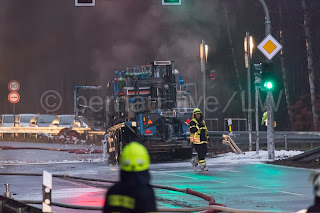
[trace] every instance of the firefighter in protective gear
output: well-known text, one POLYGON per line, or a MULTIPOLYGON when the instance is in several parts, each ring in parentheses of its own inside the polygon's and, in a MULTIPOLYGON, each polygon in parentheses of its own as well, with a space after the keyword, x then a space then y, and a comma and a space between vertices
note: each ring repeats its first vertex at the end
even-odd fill
POLYGON ((319 213, 320 211, 320 173, 318 172, 312 172, 310 176, 310 181, 312 181, 314 190, 315 202, 313 206, 309 207, 307 213, 312 213, 317 212, 319 213))
POLYGON ((150 177, 149 170, 150 158, 147 150, 144 146, 137 142, 131 142, 123 148, 120 158, 120 181, 116 183, 108 190, 103 210, 104 213, 120 212, 133 213, 138 213, 157 212, 154 192, 150 184, 150 177))
POLYGON ((192 121, 191 119, 189 130, 190 128, 190 142, 192 142, 195 149, 197 153, 197 157, 193 159, 192 160, 192 165, 194 170, 196 171, 198 163, 199 165, 200 163, 201 170, 204 171, 208 171, 208 169, 206 166, 205 155, 206 157, 207 151, 208 136, 207 134, 208 130, 204 120, 203 119, 202 112, 200 109, 196 108, 193 110, 192 121))

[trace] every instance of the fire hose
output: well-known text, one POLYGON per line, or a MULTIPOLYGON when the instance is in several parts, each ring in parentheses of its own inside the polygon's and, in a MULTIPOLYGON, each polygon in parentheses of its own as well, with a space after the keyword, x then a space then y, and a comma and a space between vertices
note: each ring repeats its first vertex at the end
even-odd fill
MULTIPOLYGON (((214 212, 221 211, 236 213, 274 213, 274 211, 268 211, 248 210, 244 210, 229 208, 222 204, 215 203, 214 198, 188 188, 184 189, 173 187, 154 184, 150 184, 155 188, 169 190, 179 192, 196 196, 205 200, 209 202, 209 206, 204 207, 184 208, 162 208, 158 209, 158 212, 197 212, 201 211, 203 213, 210 213, 214 212)), ((56 202, 52 202, 52 205, 65 208, 79 209, 88 210, 102 210, 102 206, 88 206, 74 205, 56 202)), ((80 180, 100 182, 113 183, 119 182, 114 180, 98 179, 78 177, 76 176, 52 174, 53 177, 80 180)), ((42 176, 42 174, 36 173, 0 173, 1 176, 42 176)), ((30 204, 42 204, 42 201, 26 200, 19 200, 19 202, 30 204)))
MULTIPOLYGON (((275 213, 275 211, 268 211, 248 210, 243 210, 231 208, 223 207, 225 206, 215 205, 209 205, 211 206, 204 207, 184 208, 163 208, 157 209, 157 212, 198 212, 202 211, 204 213, 208 212, 212 212, 216 210, 227 212, 238 213, 275 213)), ((102 207, 94 206, 84 206, 67 204, 55 202, 50 203, 54 206, 56 206, 66 208, 76 209, 89 210, 102 210, 102 207)), ((42 204, 42 201, 22 200, 18 201, 24 203, 29 204, 42 204)), ((281 213, 286 213, 282 211, 281 213)))

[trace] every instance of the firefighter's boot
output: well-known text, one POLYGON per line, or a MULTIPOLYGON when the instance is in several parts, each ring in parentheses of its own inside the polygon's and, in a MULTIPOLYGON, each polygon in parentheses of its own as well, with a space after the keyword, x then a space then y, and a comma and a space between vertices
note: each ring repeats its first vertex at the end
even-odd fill
POLYGON ((206 167, 206 163, 204 159, 202 162, 199 162, 200 164, 201 171, 208 171, 208 168, 206 167))
POLYGON ((191 162, 193 169, 195 172, 197 170, 197 166, 198 164, 196 159, 192 159, 191 162))

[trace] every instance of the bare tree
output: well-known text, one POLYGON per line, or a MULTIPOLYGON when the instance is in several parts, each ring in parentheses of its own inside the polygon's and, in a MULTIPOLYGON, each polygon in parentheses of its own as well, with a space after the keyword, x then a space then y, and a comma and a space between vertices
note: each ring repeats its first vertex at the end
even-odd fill
MULTIPOLYGON (((229 19, 226 7, 224 4, 224 11, 227 27, 228 37, 232 53, 234 66, 238 83, 240 94, 242 94, 242 87, 240 79, 239 69, 238 64, 236 58, 235 48, 234 47, 230 30, 230 26, 229 19)), ((244 107, 244 96, 241 96, 242 107, 243 105, 244 107)))
MULTIPOLYGON (((290 121, 290 124, 294 123, 293 122, 293 113, 291 107, 290 109, 291 103, 291 102, 289 90, 287 74, 286 65, 286 56, 285 47, 281 50, 280 54, 281 56, 281 66, 283 81, 285 93, 287 108, 290 121)), ((283 1, 281 1, 279 7, 280 25, 280 42, 284 47, 285 45, 285 37, 283 31, 284 33, 284 29, 283 12, 283 1)))
POLYGON ((311 102, 313 118, 314 129, 317 130, 318 128, 318 114, 316 110, 315 103, 316 98, 315 83, 314 85, 315 77, 315 73, 313 61, 313 55, 311 38, 310 27, 310 16, 309 12, 308 7, 305 0, 301 0, 302 7, 304 14, 304 26, 303 24, 305 34, 306 44, 307 55, 308 67, 308 71, 310 90, 311 102))

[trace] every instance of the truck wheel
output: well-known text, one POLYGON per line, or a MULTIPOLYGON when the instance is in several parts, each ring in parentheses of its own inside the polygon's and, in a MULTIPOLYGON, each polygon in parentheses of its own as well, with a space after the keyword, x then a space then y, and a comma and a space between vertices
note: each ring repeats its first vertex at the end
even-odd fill
POLYGON ((67 135, 70 131, 70 129, 68 128, 63 128, 63 130, 62 128, 58 134, 58 138, 61 143, 67 143, 67 135))
POLYGON ((70 144, 75 144, 79 141, 79 137, 80 135, 77 131, 73 130, 72 130, 67 133, 68 141, 70 144))

